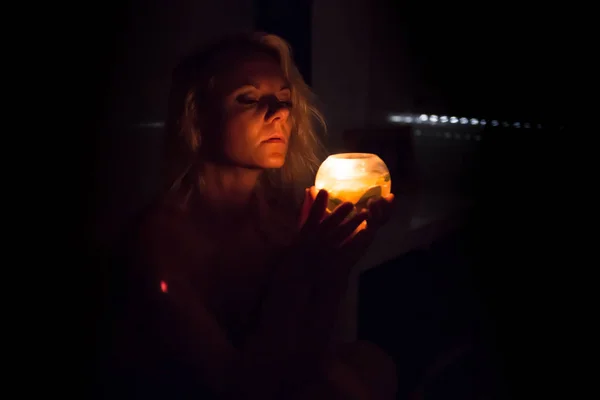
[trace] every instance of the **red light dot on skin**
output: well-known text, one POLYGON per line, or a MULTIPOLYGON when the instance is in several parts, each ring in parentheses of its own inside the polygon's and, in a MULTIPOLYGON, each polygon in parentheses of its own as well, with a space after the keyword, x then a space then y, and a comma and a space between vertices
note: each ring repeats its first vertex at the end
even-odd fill
POLYGON ((168 291, 167 283, 165 281, 161 281, 160 284, 161 291, 164 293, 167 293, 168 291))

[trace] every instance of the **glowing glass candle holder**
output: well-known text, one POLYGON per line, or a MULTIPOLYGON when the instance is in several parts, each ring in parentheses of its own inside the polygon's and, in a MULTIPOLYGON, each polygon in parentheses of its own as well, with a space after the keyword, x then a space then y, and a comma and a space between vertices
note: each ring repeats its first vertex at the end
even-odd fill
POLYGON ((369 199, 389 195, 391 191, 391 178, 388 168, 381 158, 374 154, 366 153, 342 153, 329 156, 321 165, 316 175, 315 186, 317 190, 326 189, 329 194, 328 210, 332 211, 340 204, 347 201, 355 204, 357 211, 365 210, 369 199))

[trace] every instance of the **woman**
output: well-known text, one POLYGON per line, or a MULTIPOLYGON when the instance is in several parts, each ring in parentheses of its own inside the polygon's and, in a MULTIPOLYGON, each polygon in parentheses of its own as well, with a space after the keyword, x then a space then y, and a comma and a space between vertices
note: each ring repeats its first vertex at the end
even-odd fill
POLYGON ((291 60, 287 44, 275 35, 232 36, 187 58, 175 71, 169 109, 167 175, 169 183, 167 194, 146 216, 137 234, 132 253, 135 267, 131 281, 143 290, 132 296, 125 320, 121 366, 138 370, 144 365, 144 386, 159 382, 170 398, 209 391, 215 398, 300 399, 392 399, 395 392, 395 371, 393 363, 382 351, 367 342, 341 346, 331 340, 335 320, 350 268, 367 247, 377 227, 387 219, 393 196, 370 203, 369 212, 354 213, 352 204, 342 204, 332 213, 326 213, 327 192, 306 189, 318 168, 320 144, 312 121, 322 122, 322 118, 310 102, 310 91, 291 60), (368 227, 355 235, 358 226, 367 219, 368 227), (191 385, 196 384, 203 389, 196 393, 191 385))

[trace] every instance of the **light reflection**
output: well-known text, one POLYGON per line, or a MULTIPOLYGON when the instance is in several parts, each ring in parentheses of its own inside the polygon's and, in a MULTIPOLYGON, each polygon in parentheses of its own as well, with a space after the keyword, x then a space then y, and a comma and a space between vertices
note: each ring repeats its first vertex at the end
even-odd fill
MULTIPOLYGON (((392 123, 396 123, 428 125, 436 125, 439 123, 446 124, 444 123, 467 125, 475 126, 480 125, 484 126, 488 124, 488 120, 484 119, 461 117, 443 115, 439 116, 434 114, 406 114, 392 114, 388 115, 387 120, 392 123)), ((542 129, 542 125, 538 123, 534 123, 524 122, 526 123, 494 120, 490 120, 489 123, 495 127, 501 126, 505 128, 533 128, 542 129)), ((160 122, 150 122, 137 124, 138 127, 155 128, 164 127, 164 123, 160 122)))

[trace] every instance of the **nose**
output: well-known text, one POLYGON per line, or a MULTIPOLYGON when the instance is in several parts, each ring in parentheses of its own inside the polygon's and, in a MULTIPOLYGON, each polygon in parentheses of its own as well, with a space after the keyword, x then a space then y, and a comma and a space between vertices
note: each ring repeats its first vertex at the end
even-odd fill
POLYGON ((281 102, 277 99, 269 101, 265 118, 267 122, 276 122, 274 121, 284 122, 288 119, 290 112, 289 107, 281 102))

